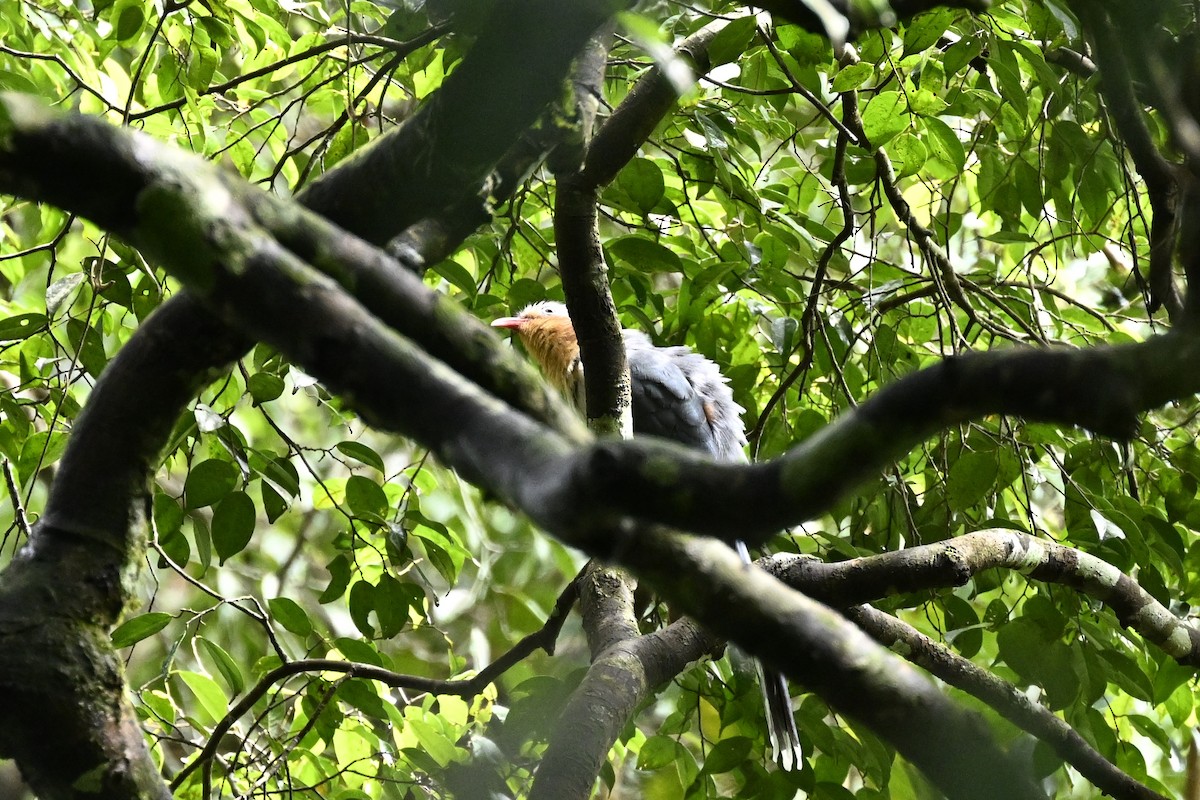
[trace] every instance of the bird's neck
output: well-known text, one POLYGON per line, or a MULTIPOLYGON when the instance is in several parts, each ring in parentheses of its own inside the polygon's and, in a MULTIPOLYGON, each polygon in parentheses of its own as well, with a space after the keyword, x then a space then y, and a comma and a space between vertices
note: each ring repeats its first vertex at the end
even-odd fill
POLYGON ((569 392, 574 388, 568 384, 578 363, 579 348, 570 319, 555 318, 541 321, 538 325, 529 327, 521 331, 521 336, 527 349, 541 366, 548 380, 560 390, 569 392))

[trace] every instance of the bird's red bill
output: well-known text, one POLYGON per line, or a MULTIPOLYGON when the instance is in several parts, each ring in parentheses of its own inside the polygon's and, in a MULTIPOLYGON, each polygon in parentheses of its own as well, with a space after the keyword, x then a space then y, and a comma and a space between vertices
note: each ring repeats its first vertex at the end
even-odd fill
POLYGON ((521 317, 502 317, 491 322, 492 327, 515 329, 519 329, 527 320, 521 317))

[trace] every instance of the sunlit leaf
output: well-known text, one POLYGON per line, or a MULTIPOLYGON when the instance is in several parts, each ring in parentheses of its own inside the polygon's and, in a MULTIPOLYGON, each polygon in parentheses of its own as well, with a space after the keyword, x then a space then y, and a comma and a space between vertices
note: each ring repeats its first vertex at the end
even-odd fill
POLYGON ((120 649, 131 645, 157 633, 165 628, 172 621, 172 616, 164 612, 149 612, 129 619, 113 630, 111 637, 114 647, 120 649))

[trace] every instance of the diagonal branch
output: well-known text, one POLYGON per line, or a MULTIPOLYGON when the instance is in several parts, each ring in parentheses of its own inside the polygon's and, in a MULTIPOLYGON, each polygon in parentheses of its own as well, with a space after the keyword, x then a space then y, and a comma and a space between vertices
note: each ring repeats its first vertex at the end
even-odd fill
POLYGON ((1163 796, 1140 783, 1108 761, 1068 724, 1009 683, 1000 679, 894 617, 867 606, 856 606, 843 612, 878 642, 895 652, 903 652, 906 659, 925 669, 938 678, 986 702, 1012 723, 1050 745, 1054 752, 1105 794, 1119 800, 1167 800, 1163 796))
MULTIPOLYGON (((1177 322, 1182 318, 1184 304, 1175 280, 1173 269, 1180 222, 1182 191, 1179 168, 1164 157, 1155 144, 1135 91, 1127 55, 1132 52, 1103 9, 1080 3, 1076 10, 1095 44, 1102 89, 1113 119, 1138 171, 1145 183, 1153 214, 1150 232, 1149 282, 1150 290, 1149 311, 1153 312, 1160 306, 1165 307, 1170 319, 1177 322)), ((1139 28, 1135 26, 1131 30, 1135 36, 1139 28)))

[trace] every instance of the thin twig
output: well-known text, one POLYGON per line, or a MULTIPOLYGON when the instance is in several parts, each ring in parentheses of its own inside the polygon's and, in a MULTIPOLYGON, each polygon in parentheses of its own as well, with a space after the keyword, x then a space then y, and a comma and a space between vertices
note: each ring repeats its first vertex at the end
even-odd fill
POLYGON ((30 534, 30 528, 24 507, 21 500, 18 486, 8 458, 4 458, 2 462, 3 472, 11 501, 13 505, 14 517, 17 527, 28 541, 30 534))
POLYGON ((213 729, 206 745, 194 759, 182 768, 169 784, 173 792, 201 765, 207 765, 215 755, 225 735, 237 720, 246 713, 277 683, 290 677, 311 672, 339 672, 350 678, 361 678, 378 681, 392 688, 415 690, 422 693, 452 695, 466 697, 476 695, 512 666, 540 648, 552 656, 558 635, 579 593, 580 573, 564 589, 542 628, 522 639, 508 651, 471 678, 445 680, 402 674, 373 665, 330 659, 304 659, 285 663, 265 675, 226 715, 213 729))

